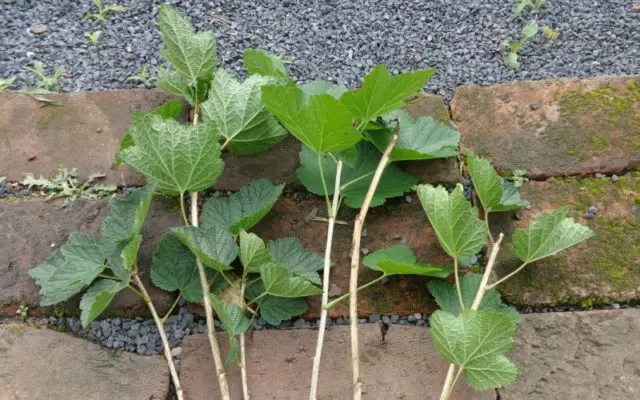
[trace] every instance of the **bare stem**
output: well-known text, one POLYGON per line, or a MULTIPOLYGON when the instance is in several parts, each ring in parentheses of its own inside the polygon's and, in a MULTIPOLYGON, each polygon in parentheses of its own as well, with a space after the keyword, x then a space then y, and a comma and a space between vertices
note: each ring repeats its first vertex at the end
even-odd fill
POLYGON ((389 161, 390 155, 398 139, 397 131, 391 138, 380 160, 359 213, 354 223, 352 246, 350 280, 349 290, 350 294, 350 307, 349 307, 351 339, 351 353, 353 378, 352 382, 353 386, 353 400, 361 400, 362 396, 362 383, 360 379, 359 360, 358 325, 357 302, 358 280, 360 249, 360 241, 365 220, 371 203, 376 190, 385 168, 389 161))
POLYGON ((163 324, 164 324, 175 308, 181 299, 182 297, 181 293, 180 295, 178 295, 168 311, 167 312, 162 319, 161 318, 163 324))
POLYGON ((449 395, 452 391, 452 384, 456 370, 456 365, 454 364, 450 364, 447 373, 441 394, 439 399, 442 400, 447 400, 449 395))
MULTIPOLYGON (((239 340, 240 344, 240 362, 241 376, 243 392, 243 400, 250 400, 250 396, 249 392, 247 375, 246 362, 245 334, 246 333, 241 332, 239 340)), ((240 294, 241 308, 245 309, 244 308, 244 298, 246 286, 246 277, 243 276, 241 285, 240 294)))
POLYGON ((181 212, 185 225, 189 225, 189 223, 186 212, 184 198, 184 193, 180 193, 179 201, 180 205, 181 212))
MULTIPOLYGON (((337 298, 326 304, 323 308, 327 310, 328 310, 334 307, 340 302, 344 300, 349 297, 350 293, 345 293, 345 294, 337 298)), ((358 288, 358 292, 371 286, 379 282, 387 276, 385 273, 377 278, 359 287, 358 288)))
POLYGON ((340 182, 342 167, 342 161, 338 160, 337 164, 335 180, 335 187, 331 206, 328 210, 328 222, 327 237, 325 251, 323 277, 322 305, 320 319, 319 330, 315 353, 313 361, 311 384, 309 396, 309 400, 316 400, 322 352, 327 319, 327 309, 324 308, 328 302, 328 298, 330 278, 331 258, 333 234, 339 205, 340 189, 340 182))
POLYGON ((164 354, 167 361, 178 400, 184 400, 184 394, 171 354, 170 348, 164 328, 163 322, 160 318, 150 297, 138 274, 137 269, 135 266, 132 275, 134 282, 140 291, 143 299, 149 309, 158 330, 163 346, 164 354))
POLYGON ((489 220, 489 211, 485 210, 484 212, 484 216, 485 224, 490 243, 493 247, 495 240, 490 229, 489 220))
POLYGON ((459 270, 458 263, 458 262, 456 258, 454 258, 454 270, 456 289, 460 306, 460 310, 464 312, 465 308, 464 302, 462 297, 458 268, 459 270))
MULTIPOLYGON (((220 348, 215 335, 215 331, 212 307, 209 300, 209 286, 204 266, 200 260, 196 258, 196 262, 200 280, 207 325, 207 333, 219 383, 222 400, 230 400, 230 394, 223 362, 221 356, 220 348)), ((198 227, 198 193, 195 192, 191 194, 191 225, 198 227)), ((194 119, 194 123, 197 119, 197 113, 194 119)))

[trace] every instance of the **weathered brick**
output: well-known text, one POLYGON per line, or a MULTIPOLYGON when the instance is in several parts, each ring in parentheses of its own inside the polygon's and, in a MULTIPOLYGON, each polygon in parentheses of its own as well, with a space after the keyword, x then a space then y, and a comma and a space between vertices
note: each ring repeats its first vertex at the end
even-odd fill
MULTIPOLYGON (((528 226, 529 222, 542 213, 566 206, 570 209, 569 215, 579 222, 588 226, 595 231, 596 236, 589 240, 556 255, 539 261, 525 268, 522 272, 498 287, 508 302, 519 305, 576 305, 588 307, 597 303, 628 302, 640 299, 640 216, 637 211, 640 204, 640 171, 622 177, 614 184, 610 178, 584 179, 575 177, 549 180, 545 182, 531 182, 522 186, 522 196, 531 202, 531 209, 523 210, 520 221, 515 221, 509 213, 495 214, 491 221, 495 230, 510 234, 514 228, 528 226), (595 206, 599 210, 593 219, 582 218, 589 206, 595 206)), ((521 263, 505 251, 501 251, 496 271, 501 277, 521 263)), ((511 240, 507 235, 505 242, 511 240)))
MULTIPOLYGON (((385 206, 371 209, 366 221, 367 236, 362 238, 362 247, 372 252, 379 249, 404 242, 414 250, 419 260, 436 264, 445 264, 451 262, 439 246, 434 232, 428 223, 424 211, 415 196, 412 203, 401 202, 389 203, 385 206)), ((305 218, 313 209, 326 210, 324 199, 316 198, 297 202, 284 197, 276 205, 273 211, 252 230, 265 239, 297 236, 305 246, 323 255, 326 241, 326 223, 312 221, 306 222, 305 218)), ((397 276, 390 278, 386 284, 379 284, 358 293, 358 305, 360 315, 367 316, 374 312, 389 315, 395 314, 402 315, 430 312, 435 309, 435 305, 427 293, 425 285, 426 278, 397 276)), ((347 221, 348 225, 336 225, 334 235, 332 258, 331 282, 339 287, 344 294, 348 291, 350 268, 350 252, 352 239, 353 221, 356 214, 354 210, 343 207, 338 220, 347 221)), ((363 284, 379 276, 378 272, 362 267, 359 277, 359 284, 363 284)), ((310 308, 308 318, 318 318, 320 308, 320 297, 309 298, 310 308)), ((348 301, 330 310, 330 316, 335 317, 348 315, 348 301)))
MULTIPOLYGON (((41 199, 19 199, 15 201, 0 201, 0 237, 4 239, 0 241, 0 304, 14 305, 23 302, 34 307, 39 301, 39 288, 27 274, 28 270, 43 262, 53 251, 64 243, 71 232, 77 231, 94 235, 99 233, 101 224, 107 213, 107 201, 79 199, 64 209, 59 207, 61 203, 57 201, 47 202, 41 199)), ((148 270, 156 247, 170 226, 180 225, 182 220, 178 212, 169 213, 165 210, 166 206, 157 200, 152 206, 143 231, 144 240, 139 255, 139 262, 143 278, 158 309, 166 311, 172 302, 172 296, 150 285, 148 270)), ((146 306, 138 296, 130 291, 122 291, 113 301, 109 311, 116 314, 138 315, 147 313, 146 306)), ((66 306, 71 313, 77 311, 78 298, 74 298, 66 306)))
POLYGON ((515 169, 525 169, 529 176, 537 179, 553 176, 588 175, 596 172, 607 173, 619 173, 640 165, 640 76, 534 82, 519 82, 485 87, 473 86, 463 86, 456 89, 451 104, 453 119, 462 136, 461 142, 463 148, 489 157, 500 172, 507 173, 515 169))

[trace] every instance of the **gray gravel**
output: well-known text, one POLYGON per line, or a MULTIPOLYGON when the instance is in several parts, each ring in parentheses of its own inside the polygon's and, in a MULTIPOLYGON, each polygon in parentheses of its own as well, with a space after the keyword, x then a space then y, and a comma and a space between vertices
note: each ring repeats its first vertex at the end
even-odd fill
MULTIPOLYGON (((511 12, 515 0, 263 0, 175 1, 170 0, 200 28, 215 27, 219 53, 224 66, 243 75, 241 51, 249 47, 259 47, 275 53, 283 53, 292 60, 291 71, 299 80, 327 79, 354 86, 374 64, 383 63, 395 71, 434 67, 439 71, 429 84, 429 90, 449 97, 453 87, 466 83, 489 84, 505 81, 565 77, 583 77, 607 74, 631 74, 640 72, 640 13, 633 13, 631 0, 549 0, 547 7, 537 14, 523 13, 523 20, 513 20, 511 12), (560 32, 560 38, 547 44, 540 33, 521 50, 522 68, 517 72, 505 67, 498 45, 505 38, 517 38, 522 25, 534 18, 560 32)), ((17 76, 16 88, 33 85, 33 78, 23 68, 35 59, 42 60, 48 68, 61 67, 68 73, 63 85, 67 91, 127 88, 126 78, 138 73, 143 64, 148 64, 151 75, 162 62, 157 54, 160 47, 159 34, 154 26, 160 1, 138 0, 117 0, 130 9, 127 13, 110 15, 106 24, 82 21, 92 1, 51 0, 47 1, 0 0, 0 77, 17 76), (103 30, 97 49, 92 49, 87 38, 88 32, 103 30), (48 32, 37 34, 28 33, 28 28, 42 31, 42 24, 47 26, 48 32)), ((105 0, 108 5, 116 0, 105 0)))

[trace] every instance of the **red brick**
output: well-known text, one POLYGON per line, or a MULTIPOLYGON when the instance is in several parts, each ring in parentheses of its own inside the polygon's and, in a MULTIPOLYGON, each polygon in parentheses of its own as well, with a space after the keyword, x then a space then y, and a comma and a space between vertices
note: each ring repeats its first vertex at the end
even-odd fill
MULTIPOLYGON (((587 307, 601 303, 621 303, 637 301, 640 297, 640 216, 635 208, 640 204, 640 172, 624 176, 615 184, 609 178, 595 179, 567 178, 524 184, 521 195, 532 203, 531 209, 523 210, 521 221, 515 221, 509 213, 495 214, 491 221, 495 231, 501 231, 509 235, 515 228, 528 226, 529 222, 542 213, 566 206, 570 207, 570 216, 594 230, 596 236, 589 240, 556 255, 539 261, 525 268, 522 272, 498 287, 508 302, 522 306, 531 305, 553 306, 558 305, 575 305, 587 307), (582 218, 588 207, 593 205, 599 209, 593 219, 582 218)), ((496 270, 498 276, 503 276, 521 263, 503 249, 496 270)), ((511 241, 508 235, 505 241, 511 241)))
POLYGON ((519 82, 485 87, 473 86, 463 86, 456 89, 451 104, 453 119, 462 136, 462 147, 488 157, 500 172, 507 173, 515 169, 525 169, 530 177, 537 179, 553 176, 588 175, 598 172, 605 173, 619 173, 640 165, 640 76, 589 79, 531 82, 519 82))

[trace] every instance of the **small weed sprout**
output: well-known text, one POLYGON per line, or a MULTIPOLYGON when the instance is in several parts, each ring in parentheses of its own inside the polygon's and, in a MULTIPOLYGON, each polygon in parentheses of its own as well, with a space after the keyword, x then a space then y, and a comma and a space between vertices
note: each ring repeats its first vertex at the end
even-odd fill
POLYGON ((521 29, 521 37, 519 41, 507 40, 503 41, 500 45, 500 48, 505 60, 506 65, 511 69, 516 70, 520 68, 519 53, 524 44, 538 33, 539 26, 537 22, 530 22, 521 29))
POLYGON ((147 76, 147 64, 144 64, 141 69, 139 74, 131 76, 126 79, 126 82, 135 82, 144 84, 146 86, 151 85, 156 79, 156 77, 151 77, 147 76))
POLYGON ((547 42, 552 42, 556 40, 559 37, 560 33, 551 27, 547 25, 546 25, 542 27, 542 32, 547 42))
POLYGON ((84 18, 85 21, 93 21, 106 22, 109 13, 122 13, 128 11, 128 8, 121 6, 117 4, 103 5, 101 0, 93 0, 93 5, 97 8, 97 13, 87 13, 84 18))
POLYGON ((26 321, 29 315, 29 306, 28 306, 24 303, 22 303, 18 308, 16 311, 16 315, 22 322, 26 321))
POLYGON ((36 84, 35 89, 41 93, 51 92, 55 92, 60 91, 61 87, 60 79, 63 75, 63 71, 61 68, 57 68, 52 75, 47 75, 45 71, 44 65, 41 61, 35 60, 32 66, 27 66, 26 69, 36 76, 37 80, 36 84))
POLYGON ((96 30, 98 31, 90 32, 88 34, 88 38, 90 42, 94 49, 97 48, 97 45, 102 32, 101 30, 96 30))
POLYGON ((15 76, 4 79, 0 79, 0 92, 3 92, 12 86, 16 79, 16 77, 15 76))
POLYGON ((522 13, 524 12, 527 7, 530 11, 534 13, 539 12, 546 4, 546 0, 517 0, 517 3, 513 11, 513 18, 520 18, 522 13))
POLYGON ((78 198, 100 198, 108 196, 116 192, 117 188, 115 185, 108 185, 96 183, 96 181, 104 177, 104 174, 98 173, 90 175, 85 182, 81 183, 79 181, 77 169, 69 169, 60 167, 54 180, 47 179, 41 176, 37 179, 33 174, 27 173, 21 183, 28 186, 29 188, 36 187, 48 192, 46 201, 58 198, 66 199, 61 207, 65 207, 78 198))

